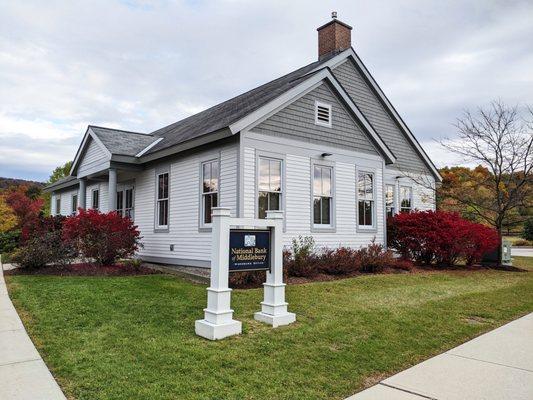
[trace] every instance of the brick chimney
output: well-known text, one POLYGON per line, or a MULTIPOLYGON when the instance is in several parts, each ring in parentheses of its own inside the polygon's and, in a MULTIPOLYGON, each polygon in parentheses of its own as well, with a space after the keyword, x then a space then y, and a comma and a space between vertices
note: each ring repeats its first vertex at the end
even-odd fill
POLYGON ((317 28, 318 34, 318 46, 319 60, 332 53, 338 53, 351 47, 351 33, 352 27, 338 20, 337 19, 337 14, 334 10, 332 13, 332 20, 329 22, 317 28))

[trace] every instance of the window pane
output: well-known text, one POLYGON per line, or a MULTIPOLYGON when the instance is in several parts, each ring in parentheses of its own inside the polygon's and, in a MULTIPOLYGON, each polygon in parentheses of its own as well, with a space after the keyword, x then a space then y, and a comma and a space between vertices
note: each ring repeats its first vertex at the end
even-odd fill
POLYGON ((329 225, 331 222, 330 213, 331 215, 331 198, 329 198, 323 197, 321 201, 322 205, 322 209, 321 222, 323 224, 329 225))
POLYGON ((281 161, 277 160, 270 160, 270 190, 273 191, 281 191, 281 161))
POLYGON ((212 212, 212 199, 211 195, 205 195, 203 196, 204 200, 204 223, 208 223, 207 224, 212 222, 211 216, 212 212))
POLYGON ((281 210, 281 208, 280 193, 271 193, 273 192, 269 193, 269 201, 268 210, 281 210))
POLYGON ((392 207, 394 204, 394 187, 390 185, 387 185, 386 188, 385 202, 388 207, 392 207))
POLYGON ((211 191, 218 191, 219 168, 219 164, 217 160, 210 163, 211 165, 211 191))
POLYGON ((325 196, 331 196, 331 178, 332 170, 329 168, 324 167, 323 169, 322 167, 322 195, 325 196))
POLYGON ((372 226, 372 221, 373 217, 372 213, 373 203, 372 201, 366 201, 364 202, 365 208, 365 225, 370 226, 372 226))
POLYGON ((369 199, 373 199, 373 175, 371 174, 366 174, 366 182, 365 186, 366 192, 366 198, 369 199))
POLYGON ((321 198, 319 197, 315 197, 314 200, 313 210, 314 220, 314 224, 320 224, 321 222, 321 198))
POLYGON ((118 211, 122 210, 123 206, 123 191, 119 191, 118 193, 117 191, 116 202, 116 207, 117 211, 118 211))
POLYGON ((321 168, 317 166, 314 167, 313 186, 313 192, 315 196, 318 196, 322 194, 322 190, 321 177, 322 176, 321 172, 321 168))
POLYGON ((358 204, 358 224, 361 225, 365 225, 364 205, 364 201, 359 201, 358 204))
POLYGON ((269 177, 270 173, 270 164, 268 159, 261 159, 260 157, 259 164, 259 179, 258 186, 259 190, 264 191, 268 191, 270 187, 270 181, 269 177))
POLYGON ((129 208, 133 208, 133 189, 127 189, 126 192, 125 207, 129 209, 129 208))
POLYGON ((203 172, 203 192, 206 193, 210 191, 211 181, 211 171, 209 163, 204 163, 202 168, 203 172))
POLYGON ((158 223, 160 226, 164 226, 168 225, 168 200, 162 200, 158 202, 159 206, 159 210, 158 223))
POLYGON ((360 173, 359 172, 358 179, 358 195, 360 199, 364 199, 365 193, 365 183, 364 174, 360 173))
POLYGON ((262 219, 266 218, 266 211, 268 208, 268 192, 259 192, 258 205, 258 218, 262 219))

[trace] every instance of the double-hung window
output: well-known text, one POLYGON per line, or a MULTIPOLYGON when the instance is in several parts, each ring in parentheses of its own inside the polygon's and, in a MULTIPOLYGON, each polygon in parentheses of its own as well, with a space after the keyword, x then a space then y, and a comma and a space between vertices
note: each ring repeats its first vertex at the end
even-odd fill
POLYGON ((201 201, 202 215, 202 224, 212 224, 212 208, 217 207, 218 205, 219 179, 219 161, 217 159, 202 163, 202 197, 201 201))
POLYGON ((374 191, 374 176, 372 173, 364 172, 358 172, 358 226, 369 228, 374 226, 374 210, 375 206, 374 191))
POLYGON ((156 224, 158 228, 168 228, 169 212, 169 173, 165 172, 157 175, 157 206, 156 210, 157 216, 157 224, 156 224))
POLYGON ((100 209, 99 208, 99 201, 100 203, 99 194, 99 189, 94 189, 92 192, 92 208, 96 210, 100 209))
POLYGON ((400 188, 400 211, 402 212, 406 212, 408 213, 412 211, 412 187, 403 186, 401 187, 400 188))
POLYGON ((387 217, 391 217, 395 214, 394 193, 395 189, 394 185, 386 185, 385 197, 386 213, 387 217))
POLYGON ((61 215, 61 200, 60 195, 58 195, 55 200, 55 214, 57 215, 61 215))
POLYGON ((333 171, 332 167, 316 165, 313 168, 313 222, 315 226, 332 226, 333 202, 332 191, 333 171))
POLYGON ((282 160, 267 158, 259 158, 258 185, 258 218, 262 219, 266 218, 267 211, 272 210, 282 210, 282 160))
POLYGON ((76 215, 78 204, 78 196, 77 194, 73 194, 71 198, 71 215, 76 215))

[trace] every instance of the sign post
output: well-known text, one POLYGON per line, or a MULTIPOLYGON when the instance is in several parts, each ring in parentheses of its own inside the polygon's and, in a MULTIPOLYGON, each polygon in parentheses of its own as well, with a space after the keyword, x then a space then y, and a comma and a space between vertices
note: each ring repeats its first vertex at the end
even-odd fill
POLYGON ((295 314, 287 311, 288 304, 285 300, 285 283, 283 283, 283 211, 267 211, 267 221, 272 222, 271 241, 272 241, 271 252, 271 267, 269 272, 267 272, 266 282, 263 284, 264 288, 264 299, 261 303, 262 309, 254 314, 254 318, 259 321, 267 323, 275 327, 292 323, 296 320, 295 314))
POLYGON ((288 303, 285 302, 285 285, 283 281, 283 213, 279 211, 267 211, 267 219, 230 218, 230 209, 219 207, 213 208, 212 217, 212 244, 210 285, 207 289, 208 295, 207 306, 204 310, 204 319, 195 321, 195 331, 197 335, 211 340, 215 340, 242 333, 242 322, 233 319, 233 311, 231 307, 231 290, 228 286, 229 271, 240 271, 267 270, 267 278, 264 284, 264 300, 261 304, 261 311, 255 313, 254 318, 259 321, 267 323, 275 327, 289 324, 295 321, 295 314, 287 311, 288 303), (231 226, 248 228, 231 231, 231 226))
POLYGON ((207 288, 208 295, 207 306, 204 310, 204 319, 195 321, 195 334, 211 340, 215 340, 242 333, 242 322, 233 319, 233 311, 231 308, 231 290, 228 286, 229 265, 229 239, 230 223, 231 217, 229 208, 213 208, 212 215, 212 237, 211 268, 210 287, 207 288))

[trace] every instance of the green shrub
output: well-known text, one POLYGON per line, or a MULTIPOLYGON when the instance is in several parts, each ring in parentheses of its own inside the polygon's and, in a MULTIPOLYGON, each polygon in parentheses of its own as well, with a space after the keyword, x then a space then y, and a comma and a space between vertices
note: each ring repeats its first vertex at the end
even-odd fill
POLYGON ((0 254, 9 253, 13 252, 17 248, 19 244, 21 234, 20 230, 12 230, 4 233, 0 233, 0 254))
POLYGON ((314 253, 315 247, 315 242, 312 236, 300 236, 297 238, 293 238, 292 243, 292 252, 284 255, 284 267, 286 268, 288 276, 307 277, 314 276, 319 272, 318 267, 318 261, 317 257, 314 253))
POLYGON ((522 238, 528 241, 533 241, 533 218, 529 218, 525 223, 524 225, 524 229, 522 234, 522 238))

